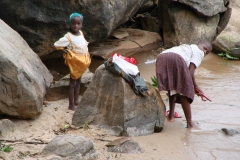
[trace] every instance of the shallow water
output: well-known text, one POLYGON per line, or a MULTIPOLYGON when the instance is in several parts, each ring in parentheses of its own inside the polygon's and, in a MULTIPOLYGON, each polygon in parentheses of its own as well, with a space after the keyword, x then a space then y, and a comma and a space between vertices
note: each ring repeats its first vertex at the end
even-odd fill
MULTIPOLYGON (((186 129, 185 135, 182 139, 183 143, 190 149, 192 150, 196 158, 200 160, 235 160, 240 159, 240 134, 232 136, 225 135, 221 130, 223 128, 227 128, 236 130, 240 132, 240 100, 239 95, 240 73, 239 75, 240 67, 240 61, 228 61, 223 59, 215 54, 212 53, 205 57, 202 63, 195 73, 197 82, 200 88, 202 89, 206 96, 212 100, 212 102, 206 101, 202 101, 200 97, 195 96, 195 99, 192 105, 192 115, 195 126, 191 129, 186 129)), ((155 62, 156 54, 153 50, 148 53, 139 53, 134 55, 137 60, 139 69, 142 77, 151 82, 151 78, 155 73, 155 62)), ((175 109, 184 115, 180 105, 177 105, 175 109)), ((165 101, 166 97, 162 94, 162 97, 165 101)), ((166 103, 167 107, 168 109, 168 104, 166 103)))
POLYGON ((200 98, 196 97, 196 99, 192 106, 193 120, 199 124, 187 133, 183 140, 187 142, 192 149, 198 159, 202 159, 235 160, 240 159, 240 134, 231 137, 225 135, 221 130, 223 128, 227 128, 236 130, 240 132, 240 102, 239 95, 240 73, 239 75, 240 67, 240 61, 228 61, 224 60, 216 55, 210 53, 204 60, 200 67, 197 71, 196 74, 198 82, 205 94, 208 95, 212 102, 203 102, 200 98))

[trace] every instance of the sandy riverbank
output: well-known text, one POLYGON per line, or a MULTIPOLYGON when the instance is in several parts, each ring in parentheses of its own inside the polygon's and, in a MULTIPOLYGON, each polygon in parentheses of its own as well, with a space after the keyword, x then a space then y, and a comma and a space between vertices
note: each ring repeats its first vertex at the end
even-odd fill
MULTIPOLYGON (((114 140, 120 137, 111 136, 103 130, 94 127, 90 125, 90 129, 86 130, 82 129, 74 130, 69 130, 65 133, 59 132, 59 134, 68 134, 81 135, 85 136, 89 138, 93 141, 95 148, 100 160, 111 159, 136 160, 155 160, 162 159, 175 160, 177 156, 179 160, 192 160, 192 156, 191 151, 187 148, 187 144, 183 140, 186 130, 185 118, 180 118, 172 122, 165 122, 164 128, 162 132, 153 134, 148 136, 133 137, 146 152, 139 154, 124 154, 107 152, 107 147, 105 146, 109 140, 114 140)), ((68 99, 63 99, 61 100, 48 102, 48 103, 44 108, 43 113, 35 120, 25 120, 11 119, 16 126, 17 130, 16 134, 9 139, 23 140, 28 142, 32 141, 41 142, 39 141, 48 142, 52 140, 56 135, 55 133, 59 131, 66 124, 71 124, 71 119, 74 112, 67 110, 68 99)), ((11 143, 14 147, 13 151, 9 153, 5 153, 1 152, 1 157, 7 160, 18 159, 22 159, 18 157, 21 157, 27 159, 37 159, 38 155, 42 150, 46 144, 25 144, 18 142, 14 143, 11 143), (23 153, 26 157, 22 156, 23 153)), ((180 109, 180 113, 182 108, 177 108, 177 110, 180 109)))
MULTIPOLYGON (((196 73, 197 79, 201 87, 213 102, 204 102, 197 96, 192 106, 193 120, 196 125, 191 129, 186 129, 185 118, 180 104, 176 106, 176 111, 184 117, 176 119, 172 122, 165 121, 163 132, 153 134, 148 136, 133 137, 146 152, 139 154, 123 154, 107 152, 107 148, 105 145, 110 140, 114 140, 119 138, 108 134, 104 130, 98 129, 91 125, 89 130, 80 129, 78 130, 70 130, 64 134, 84 135, 93 141, 95 148, 100 160, 108 159, 133 160, 173 160, 177 159, 184 160, 199 160, 203 159, 214 160, 214 159, 223 160, 227 159, 232 160, 239 158, 240 154, 240 148, 239 144, 240 136, 227 137, 221 132, 221 128, 227 127, 239 130, 239 118, 238 114, 240 110, 239 106, 240 102, 237 94, 239 90, 237 86, 239 78, 240 65, 240 61, 225 61, 213 54, 209 54, 203 62, 196 73)), ((19 139, 27 141, 37 141, 41 140, 45 142, 49 142, 56 136, 55 132, 61 128, 66 124, 71 124, 73 112, 67 109, 69 99, 65 98, 60 100, 50 101, 44 106, 42 114, 36 120, 25 120, 11 119, 14 123, 18 131, 11 139, 19 139)), ((15 147, 11 153, 0 152, 0 156, 8 160, 23 159, 19 157, 22 153, 26 156, 24 159, 36 159, 46 144, 25 144, 16 142, 11 144, 15 147)), ((150 77, 154 74, 154 63, 147 65, 140 65, 139 68, 141 74, 146 80, 150 81, 150 77)), ((167 104, 166 97, 162 92, 164 102, 167 104)))

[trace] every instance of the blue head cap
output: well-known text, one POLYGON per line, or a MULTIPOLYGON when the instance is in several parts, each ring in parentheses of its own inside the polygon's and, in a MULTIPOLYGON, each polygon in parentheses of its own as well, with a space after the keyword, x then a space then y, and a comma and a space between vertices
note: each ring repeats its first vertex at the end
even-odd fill
POLYGON ((83 22, 83 15, 79 13, 75 12, 76 13, 72 13, 69 18, 69 25, 70 25, 73 18, 76 17, 80 17, 82 20, 83 22))

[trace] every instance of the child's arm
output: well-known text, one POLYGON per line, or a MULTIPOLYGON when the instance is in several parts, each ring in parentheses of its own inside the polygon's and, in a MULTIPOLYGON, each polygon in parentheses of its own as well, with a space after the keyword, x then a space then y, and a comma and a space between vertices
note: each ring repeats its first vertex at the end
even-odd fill
POLYGON ((192 78, 192 83, 193 81, 194 88, 198 88, 201 92, 201 90, 198 86, 195 79, 195 75, 194 75, 196 67, 194 63, 191 62, 189 68, 190 73, 192 78))
POLYGON ((55 48, 57 49, 55 50, 62 50, 67 49, 67 48, 70 44, 69 40, 66 38, 66 34, 65 36, 61 38, 57 41, 54 43, 55 48))

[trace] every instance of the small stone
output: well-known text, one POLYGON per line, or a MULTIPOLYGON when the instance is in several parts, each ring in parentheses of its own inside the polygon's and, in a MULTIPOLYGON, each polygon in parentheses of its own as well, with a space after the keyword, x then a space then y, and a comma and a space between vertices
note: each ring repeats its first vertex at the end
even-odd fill
POLYGON ((49 103, 47 101, 43 101, 43 105, 47 105, 49 103))

